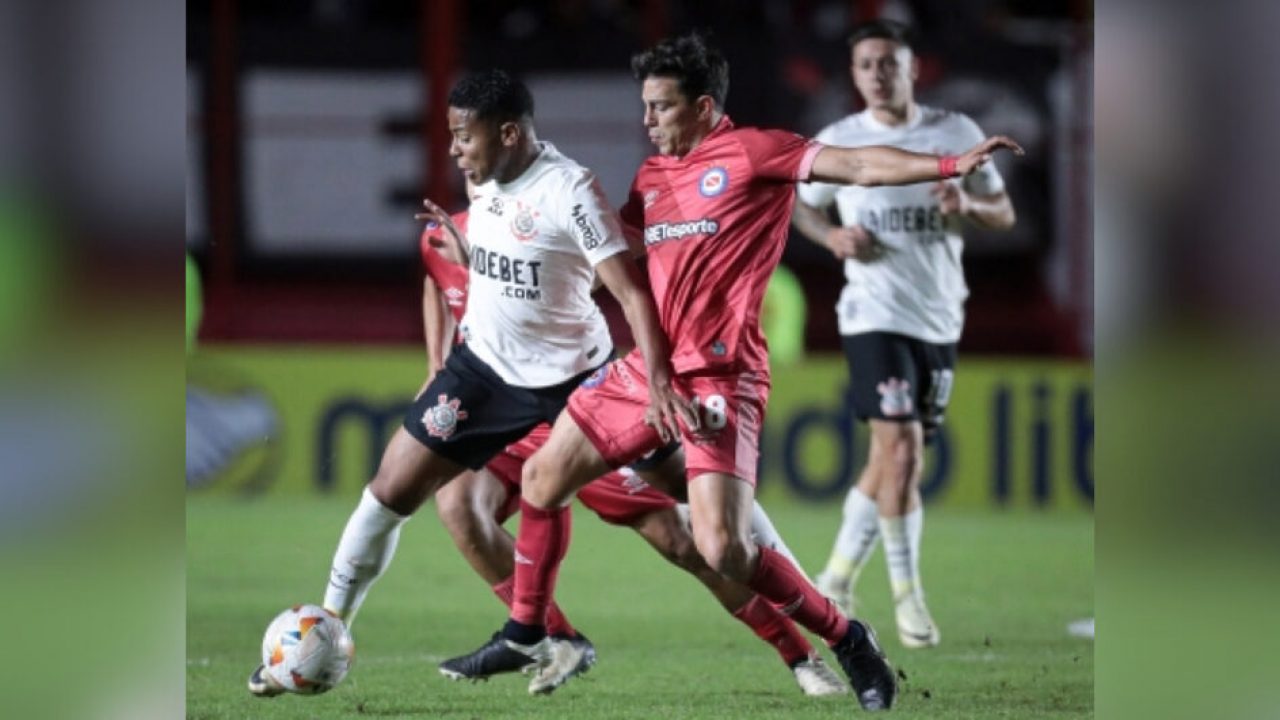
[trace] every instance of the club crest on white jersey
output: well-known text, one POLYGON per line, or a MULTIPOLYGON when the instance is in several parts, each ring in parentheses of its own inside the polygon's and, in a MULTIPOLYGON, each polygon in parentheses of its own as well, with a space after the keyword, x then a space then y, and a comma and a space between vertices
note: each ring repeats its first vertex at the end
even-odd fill
POLYGON ((509 226, 512 234, 518 242, 528 242, 538 235, 536 220, 538 214, 518 199, 515 201, 517 207, 516 212, 509 226))

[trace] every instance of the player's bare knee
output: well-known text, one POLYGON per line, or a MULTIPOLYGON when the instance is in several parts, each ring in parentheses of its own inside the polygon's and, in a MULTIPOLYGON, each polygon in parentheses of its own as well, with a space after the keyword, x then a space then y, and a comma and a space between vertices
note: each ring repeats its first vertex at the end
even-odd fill
POLYGON ((535 453, 524 465, 522 469, 521 486, 521 495, 525 501, 537 507, 546 508, 552 505, 551 499, 548 497, 549 469, 545 467, 541 453, 535 453))
POLYGON ((737 537, 726 528, 709 528, 703 532, 695 534, 695 541, 698 552, 709 566, 720 574, 733 578, 744 576, 752 555, 745 539, 737 537))
POLYGON ((704 558, 709 566, 718 572, 722 572, 722 567, 726 566, 729 560, 727 543, 712 541, 703 541, 697 545, 699 552, 704 558))
POLYGON ((442 523, 451 536, 457 537, 466 535, 472 532, 477 524, 476 511, 461 484, 449 484, 437 491, 435 497, 437 514, 442 523))
POLYGON ((384 506, 400 515, 411 515, 450 478, 429 453, 425 458, 411 453, 397 450, 395 438, 382 457, 377 471, 369 484, 369 488, 374 497, 384 506))
POLYGON ((555 458, 549 459, 542 453, 535 453, 533 457, 525 463, 522 472, 522 496, 525 501, 537 507, 546 509, 563 505, 571 497, 572 493, 563 492, 561 487, 562 483, 563 468, 555 458))
POLYGON ((396 513, 403 515, 409 515, 416 511, 420 503, 415 497, 411 485, 399 478, 384 464, 368 485, 371 493, 380 504, 396 513))

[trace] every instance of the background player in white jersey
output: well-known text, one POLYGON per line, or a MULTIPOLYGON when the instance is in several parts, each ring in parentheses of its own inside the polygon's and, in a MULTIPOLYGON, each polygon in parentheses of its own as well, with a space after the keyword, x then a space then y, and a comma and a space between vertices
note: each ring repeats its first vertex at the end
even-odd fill
MULTIPOLYGON (((447 119, 453 139, 449 150, 466 178, 476 186, 468 227, 470 303, 462 324, 464 339, 412 406, 385 450, 380 465, 346 526, 335 553, 323 607, 351 623, 371 586, 390 563, 403 522, 436 490, 468 468, 475 470, 542 422, 554 422, 574 388, 610 357, 614 349, 603 317, 589 295, 596 276, 620 302, 644 358, 652 390, 649 418, 665 437, 677 433, 676 414, 697 423, 687 404, 671 390, 670 346, 657 321, 654 304, 631 257, 616 216, 593 174, 536 137, 533 121, 533 99, 525 85, 496 70, 463 77, 450 92, 447 119)), ((250 692, 272 695, 258 668, 249 679, 250 692)))
MULTIPOLYGON (((1004 230, 1014 225, 1015 213, 995 165, 989 163, 961 179, 894 187, 840 186, 820 183, 800 184, 793 219, 796 228, 843 260, 847 282, 838 304, 839 327, 850 370, 856 415, 871 424, 869 461, 844 503, 843 520, 827 565, 817 579, 818 588, 853 614, 852 586, 879 538, 883 536, 900 638, 906 648, 936 646, 941 636, 925 604, 919 569, 922 517, 920 492, 924 444, 942 422, 952 386, 956 347, 963 325, 963 305, 968 293, 961 265, 963 223, 1004 230), (832 225, 826 211, 834 202, 844 227, 832 225)), ((857 27, 850 37, 853 82, 868 108, 831 124, 817 135, 818 141, 840 145, 889 145, 919 152, 956 153, 982 140, 984 135, 968 116, 916 104, 913 87, 918 68, 904 25, 880 19, 857 27)))

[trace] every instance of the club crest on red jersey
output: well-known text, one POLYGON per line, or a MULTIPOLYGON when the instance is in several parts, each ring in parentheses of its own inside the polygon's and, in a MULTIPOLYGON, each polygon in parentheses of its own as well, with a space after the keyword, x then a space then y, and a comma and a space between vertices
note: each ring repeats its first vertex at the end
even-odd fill
POLYGON ((436 405, 429 408, 423 414, 422 421, 429 435, 443 439, 449 438, 455 431, 459 421, 467 419, 468 415, 467 411, 460 409, 460 400, 456 398, 450 400, 446 394, 440 394, 436 405))
POLYGON ((653 189, 645 193, 643 197, 643 207, 646 209, 650 208, 656 201, 659 195, 659 190, 653 189))
POLYGON ((714 166, 704 172, 699 181, 699 191, 702 196, 710 198, 720 195, 728 187, 729 181, 728 171, 724 167, 718 166, 714 166))
POLYGON ((514 237, 520 242, 526 242, 533 239, 538 234, 535 219, 539 214, 531 210, 528 206, 517 200, 517 210, 509 226, 514 237))

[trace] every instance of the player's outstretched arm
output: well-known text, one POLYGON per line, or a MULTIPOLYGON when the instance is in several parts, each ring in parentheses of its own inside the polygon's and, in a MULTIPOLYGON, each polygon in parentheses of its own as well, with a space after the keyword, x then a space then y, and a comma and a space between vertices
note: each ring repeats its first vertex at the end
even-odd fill
POLYGON ((597 274, 621 305, 636 342, 645 359, 649 376, 650 404, 645 420, 657 430, 665 443, 680 438, 677 417, 692 431, 698 430, 698 419, 689 402, 675 391, 672 385, 673 370, 670 361, 670 343, 658 321, 656 307, 652 297, 645 287, 636 264, 623 252, 602 260, 595 268, 597 274))
POLYGON ((960 156, 940 156, 913 152, 886 146, 845 147, 825 146, 815 157, 809 180, 833 183, 869 186, 910 184, 966 175, 990 160, 996 150, 1006 148, 1021 156, 1024 150, 1015 142, 1003 135, 986 139, 960 156))

